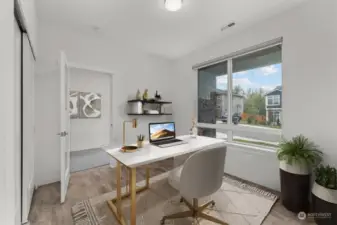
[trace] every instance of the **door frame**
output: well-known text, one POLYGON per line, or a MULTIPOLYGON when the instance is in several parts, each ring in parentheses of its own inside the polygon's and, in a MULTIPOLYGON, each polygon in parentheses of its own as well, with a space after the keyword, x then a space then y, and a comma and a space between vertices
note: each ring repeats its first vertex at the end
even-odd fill
MULTIPOLYGON (((68 63, 68 67, 71 69, 72 68, 82 70, 97 72, 103 74, 109 75, 110 77, 110 118, 110 138, 109 145, 112 145, 113 143, 113 125, 114 127, 113 120, 113 102, 114 104, 113 97, 114 96, 113 93, 114 90, 113 85, 113 78, 116 73, 113 71, 111 71, 99 68, 91 67, 86 66, 75 63, 68 63)), ((106 147, 104 146, 99 146, 102 147, 106 147)), ((76 152, 78 151, 73 151, 76 152)))

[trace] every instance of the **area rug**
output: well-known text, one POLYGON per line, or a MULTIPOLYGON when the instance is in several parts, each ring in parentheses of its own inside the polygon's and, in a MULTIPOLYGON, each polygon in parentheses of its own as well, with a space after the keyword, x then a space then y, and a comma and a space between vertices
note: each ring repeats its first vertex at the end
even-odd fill
MULTIPOLYGON (((211 196, 200 200, 199 203, 201 204, 210 200, 215 200, 216 204, 213 208, 206 209, 205 212, 222 220, 231 225, 261 225, 264 220, 277 200, 277 196, 269 192, 262 190, 257 187, 244 183, 228 176, 224 176, 222 186, 218 192, 211 196)), ((188 210, 184 203, 179 202, 180 197, 179 192, 171 187, 167 180, 167 173, 151 178, 151 188, 148 190, 137 195, 137 225, 159 225, 162 217, 179 211, 188 210)), ((111 192, 93 198, 76 203, 72 208, 72 213, 74 225, 117 225, 118 223, 110 210, 106 201, 115 197, 115 192, 111 192)), ((185 219, 167 220, 165 224, 186 225, 196 224, 205 225, 210 225, 215 223, 204 220, 193 221, 190 217, 185 219)), ((123 212, 125 218, 129 224, 130 206, 130 200, 123 200, 123 212)), ((137 186, 143 186, 145 181, 137 183, 137 186)))

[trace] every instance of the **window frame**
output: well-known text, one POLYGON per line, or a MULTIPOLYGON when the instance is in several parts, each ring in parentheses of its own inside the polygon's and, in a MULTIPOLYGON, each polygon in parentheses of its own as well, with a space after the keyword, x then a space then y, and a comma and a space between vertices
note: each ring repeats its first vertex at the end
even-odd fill
POLYGON ((277 106, 281 104, 281 99, 279 94, 275 94, 277 95, 271 95, 267 96, 267 100, 266 103, 267 101, 267 106, 277 106), (273 100, 272 101, 271 105, 270 103, 269 105, 269 99, 273 100))
MULTIPOLYGON (((237 142, 233 141, 233 132, 238 131, 257 133, 269 135, 274 135, 281 139, 282 129, 278 129, 274 128, 253 126, 249 127, 245 126, 235 125, 233 124, 231 119, 227 119, 227 123, 216 124, 202 123, 197 122, 197 128, 207 128, 216 129, 216 132, 220 131, 224 131, 227 135, 227 141, 229 146, 237 146, 241 147, 243 146, 250 149, 255 150, 271 151, 275 151, 278 149, 273 147, 257 146, 253 144, 244 144, 237 142)), ((274 43, 252 50, 249 47, 247 51, 238 51, 242 53, 234 56, 230 53, 230 57, 223 57, 222 62, 227 62, 227 94, 228 100, 227 115, 232 115, 233 95, 233 60, 242 56, 256 52, 276 46, 282 46, 282 37, 281 40, 275 43, 274 43)), ((281 98, 279 94, 278 95, 278 104, 269 105, 267 100, 267 106, 277 106, 281 105, 281 98)), ((215 61, 212 63, 203 63, 208 66, 209 66, 221 63, 221 61, 215 61)), ((196 71, 198 77, 198 71, 206 66, 199 67, 195 66, 192 68, 196 71)), ((199 105, 194 109, 196 117, 198 119, 198 111, 199 105)), ((195 99, 198 105, 198 93, 195 99)), ((274 102, 274 96, 273 98, 273 104, 274 102)))

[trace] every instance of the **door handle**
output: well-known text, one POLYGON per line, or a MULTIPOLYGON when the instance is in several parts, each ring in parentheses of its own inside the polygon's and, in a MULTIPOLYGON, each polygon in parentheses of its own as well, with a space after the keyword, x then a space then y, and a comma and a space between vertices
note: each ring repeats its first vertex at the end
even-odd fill
POLYGON ((63 137, 68 135, 69 134, 65 131, 61 132, 56 134, 60 136, 63 137))

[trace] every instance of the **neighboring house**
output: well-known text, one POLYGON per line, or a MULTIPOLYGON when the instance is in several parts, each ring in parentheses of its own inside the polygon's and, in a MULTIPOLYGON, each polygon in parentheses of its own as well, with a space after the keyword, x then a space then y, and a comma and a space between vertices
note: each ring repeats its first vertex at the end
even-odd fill
POLYGON ((282 86, 277 86, 275 89, 267 93, 265 96, 266 116, 266 120, 275 124, 279 121, 282 125, 282 86))
MULTIPOLYGON (((215 95, 216 101, 216 117, 219 118, 227 113, 228 105, 228 99, 227 94, 228 96, 227 90, 223 90, 217 89, 216 92, 212 92, 210 96, 215 95)), ((241 115, 243 111, 244 107, 244 96, 237 94, 233 94, 233 101, 232 110, 232 114, 237 113, 241 115)))

